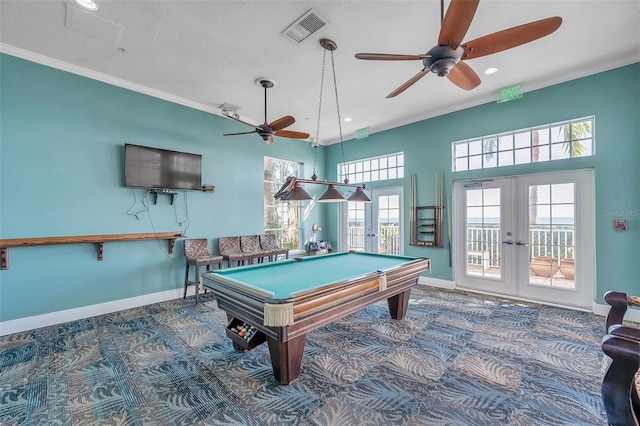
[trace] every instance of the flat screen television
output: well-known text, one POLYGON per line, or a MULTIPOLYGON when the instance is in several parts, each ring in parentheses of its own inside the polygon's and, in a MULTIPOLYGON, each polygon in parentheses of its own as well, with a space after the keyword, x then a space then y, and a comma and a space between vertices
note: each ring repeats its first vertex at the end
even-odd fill
POLYGON ((125 186, 132 187, 162 190, 201 190, 201 175, 202 155, 188 153, 155 148, 129 144, 125 144, 125 186))

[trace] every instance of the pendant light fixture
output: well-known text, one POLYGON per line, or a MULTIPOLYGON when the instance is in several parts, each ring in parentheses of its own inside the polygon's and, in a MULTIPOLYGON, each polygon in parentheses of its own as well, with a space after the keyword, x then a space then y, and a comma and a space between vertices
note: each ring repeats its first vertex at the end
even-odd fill
POLYGON ((283 200, 290 201, 302 201, 311 200, 312 198, 304 189, 299 182, 296 181, 292 190, 280 198, 283 200))
POLYGON ((357 187, 356 189, 351 196, 348 197, 347 201, 356 202, 369 202, 371 201, 364 191, 363 187, 357 187))
POLYGON ((337 44, 329 39, 320 39, 320 45, 324 48, 323 56, 321 80, 318 112, 318 116, 315 141, 312 145, 315 151, 314 156, 313 174, 310 180, 297 178, 292 176, 288 177, 286 182, 274 196, 274 198, 284 200, 296 200, 300 201, 313 199, 302 187, 301 183, 328 185, 327 191, 318 199, 318 202, 343 202, 347 201, 360 202, 369 202, 371 201, 364 191, 365 184, 349 184, 348 178, 344 179, 343 183, 338 182, 318 181, 316 172, 317 154, 322 104, 326 55, 328 50, 330 53, 336 103, 336 107, 343 163, 342 161, 343 168, 345 163, 343 136, 342 131, 334 60, 333 51, 337 49, 337 44), (355 188, 354 192, 347 199, 339 192, 338 187, 348 187, 355 188))
MULTIPOLYGON (((321 39, 320 44, 324 50, 323 54, 322 69, 319 102, 316 135, 316 141, 319 141, 319 134, 321 114, 324 80, 326 57, 326 52, 329 51, 331 58, 331 63, 333 74, 334 88, 336 99, 336 107, 340 139, 343 155, 343 164, 344 162, 344 154, 342 133, 340 115, 335 68, 334 57, 333 53, 337 48, 337 44, 331 40, 327 39, 321 39)), ((339 192, 334 184, 330 184, 324 194, 319 198, 318 202, 342 202, 346 201, 343 195, 339 192)))

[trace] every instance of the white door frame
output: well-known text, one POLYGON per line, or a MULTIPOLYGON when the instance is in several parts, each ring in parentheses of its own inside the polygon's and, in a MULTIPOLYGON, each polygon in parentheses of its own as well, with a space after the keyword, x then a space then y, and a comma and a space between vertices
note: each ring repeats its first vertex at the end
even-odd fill
MULTIPOLYGON (((383 187, 385 188, 364 189, 367 196, 371 199, 371 203, 365 203, 365 252, 378 253, 379 249, 379 243, 377 226, 378 222, 378 200, 380 196, 399 195, 399 244, 400 256, 404 253, 404 187, 383 187)), ((347 211, 347 203, 341 203, 340 214, 340 250, 346 250, 348 246, 347 211)))
POLYGON ((588 309, 592 309, 595 283, 594 278, 595 241, 594 226, 593 169, 578 170, 482 179, 482 188, 495 187, 502 187, 501 202, 501 232, 502 241, 509 242, 501 245, 502 267, 502 276, 498 278, 485 278, 466 275, 466 189, 464 185, 473 181, 454 181, 454 278, 457 286, 491 293, 509 295, 529 300, 588 309), (574 183, 575 221, 575 250, 576 268, 575 289, 553 287, 537 285, 529 280, 529 257, 528 240, 529 228, 528 189, 530 185, 556 184, 557 183, 574 183), (513 222, 509 223, 511 217, 513 222))

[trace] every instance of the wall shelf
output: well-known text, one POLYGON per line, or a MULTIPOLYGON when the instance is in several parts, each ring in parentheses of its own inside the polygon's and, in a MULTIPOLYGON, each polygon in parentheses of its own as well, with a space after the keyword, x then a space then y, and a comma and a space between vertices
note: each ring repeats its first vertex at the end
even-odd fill
POLYGON ((83 243, 93 243, 97 245, 97 261, 103 261, 103 247, 104 243, 109 242, 146 240, 169 240, 168 253, 172 255, 176 239, 184 237, 181 232, 154 232, 151 233, 113 234, 97 235, 75 236, 46 237, 7 239, 0 239, 0 253, 1 269, 5 270, 9 268, 9 256, 8 249, 12 247, 22 247, 46 245, 76 244, 83 243))

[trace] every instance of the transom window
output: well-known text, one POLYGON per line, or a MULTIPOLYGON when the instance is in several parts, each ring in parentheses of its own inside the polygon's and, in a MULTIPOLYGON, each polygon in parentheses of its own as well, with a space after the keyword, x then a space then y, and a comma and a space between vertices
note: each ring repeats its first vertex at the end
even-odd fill
POLYGON ((301 207, 299 201, 284 201, 274 199, 274 195, 281 187, 285 183, 287 176, 302 176, 302 164, 297 162, 268 157, 264 157, 264 232, 267 234, 273 234, 280 247, 296 250, 302 248, 301 239, 301 207))
POLYGON ((483 169, 521 164, 525 164, 588 156, 594 155, 594 117, 588 117, 531 128, 466 140, 452 143, 452 171, 461 171, 483 169))
POLYGON ((404 153, 400 152, 383 156, 374 157, 348 162, 338 164, 338 180, 342 182, 346 178, 352 183, 361 183, 404 178, 404 153))

